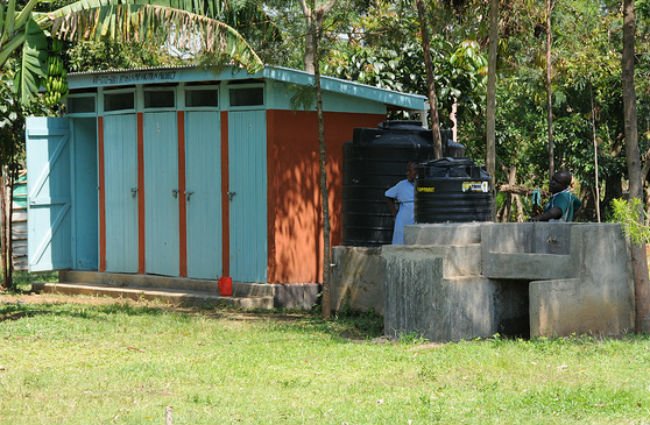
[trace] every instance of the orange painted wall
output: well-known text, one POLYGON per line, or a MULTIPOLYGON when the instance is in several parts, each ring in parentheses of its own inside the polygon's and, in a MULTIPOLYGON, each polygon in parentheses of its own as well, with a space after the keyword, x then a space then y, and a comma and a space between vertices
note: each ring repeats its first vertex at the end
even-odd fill
MULTIPOLYGON (((268 217, 268 281, 272 283, 295 283, 322 282, 322 260, 323 254, 321 196, 319 189, 319 152, 317 131, 317 117, 316 112, 269 110, 267 114, 268 217)), ((382 115, 371 114, 337 113, 325 113, 325 133, 328 152, 328 182, 332 237, 332 246, 340 245, 342 236, 342 190, 343 144, 352 139, 353 129, 357 127, 375 127, 386 118, 382 115)))

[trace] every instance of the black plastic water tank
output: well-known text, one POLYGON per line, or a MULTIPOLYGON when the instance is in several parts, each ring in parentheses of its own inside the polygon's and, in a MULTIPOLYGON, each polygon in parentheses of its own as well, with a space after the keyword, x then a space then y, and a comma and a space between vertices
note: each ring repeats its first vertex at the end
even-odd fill
MULTIPOLYGON (((406 166, 409 161, 424 162, 431 158, 433 154, 431 144, 431 131, 423 128, 419 121, 386 121, 377 128, 358 128, 354 130, 353 141, 344 144, 343 179, 343 244, 355 246, 377 246, 391 243, 394 221, 384 196, 385 191, 399 181, 405 178, 406 166)), ((448 132, 443 132, 443 143, 449 138, 448 132)))
POLYGON ((490 186, 490 177, 486 171, 467 158, 442 158, 418 165, 418 176, 416 182, 415 207, 415 222, 420 223, 453 222, 490 221, 493 202, 493 192, 490 186))

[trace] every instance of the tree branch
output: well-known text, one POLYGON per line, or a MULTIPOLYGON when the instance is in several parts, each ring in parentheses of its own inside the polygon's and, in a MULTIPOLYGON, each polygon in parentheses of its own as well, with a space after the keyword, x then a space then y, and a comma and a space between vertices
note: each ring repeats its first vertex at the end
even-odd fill
POLYGON ((642 165, 641 177, 644 181, 647 177, 649 171, 650 173, 650 149, 648 149, 643 155, 641 159, 642 165))
MULTIPOLYGON (((334 6, 335 5, 337 0, 330 0, 328 3, 318 8, 318 12, 323 14, 324 15, 328 13, 334 6)), ((303 1, 305 0, 300 0, 303 1)))
POLYGON ((299 0, 300 3, 302 7, 304 15, 307 17, 310 17, 311 15, 311 10, 308 5, 307 6, 306 0, 299 0))
MULTIPOLYGON (((505 193, 517 194, 530 195, 534 189, 529 188, 523 185, 511 184, 505 184, 498 187, 499 191, 505 193)), ((548 192, 542 191, 541 192, 543 196, 548 196, 548 192)))

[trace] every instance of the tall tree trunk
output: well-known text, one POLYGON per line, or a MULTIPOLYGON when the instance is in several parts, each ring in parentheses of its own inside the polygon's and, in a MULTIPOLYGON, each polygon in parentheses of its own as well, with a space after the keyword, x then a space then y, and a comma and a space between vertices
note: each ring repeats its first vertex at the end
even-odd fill
MULTIPOLYGON (((634 78, 635 42, 635 13, 634 0, 623 0, 623 13, 624 17, 623 36, 622 77, 626 156, 628 172, 630 198, 642 200, 643 192, 643 180, 641 176, 641 160, 638 139, 635 84, 634 78)), ((637 333, 648 333, 650 329, 650 283, 648 277, 645 246, 641 244, 632 244, 631 249, 632 265, 634 274, 636 311, 635 325, 637 333)), ((642 225, 643 221, 641 206, 638 215, 638 220, 642 225)))
MULTIPOLYGON (((508 211, 508 215, 505 221, 509 222, 511 221, 511 217, 513 206, 515 207, 515 212, 517 207, 516 200, 517 195, 513 193, 508 193, 508 204, 509 206, 508 211)), ((511 166, 508 171, 508 184, 513 186, 516 185, 516 178, 517 166, 511 166)))
MULTIPOLYGON (((490 190, 496 192, 495 176, 496 170, 496 135, 495 131, 496 115, 496 77, 498 37, 498 14, 499 0, 490 0, 489 21, 489 43, 488 66, 487 97, 486 118, 487 120, 486 127, 486 150, 487 156, 486 161, 487 171, 490 176, 490 190)), ((495 220, 495 207, 493 204, 492 211, 492 219, 495 220)))
POLYGON ((423 0, 416 0, 416 4, 420 25, 425 65, 427 77, 428 97, 430 106, 431 124, 433 144, 433 151, 435 160, 443 156, 438 111, 433 64, 430 52, 430 43, 428 31, 426 14, 423 0))
POLYGON ((304 69, 307 73, 314 74, 315 72, 314 66, 315 60, 315 38, 318 36, 315 34, 316 28, 313 21, 313 13, 314 7, 309 7, 304 0, 301 3, 303 7, 303 13, 305 18, 306 26, 305 49, 303 57, 304 69))
POLYGON ((622 176, 619 174, 605 174, 605 192, 604 196, 603 205, 607 208, 611 203, 613 199, 621 198, 623 196, 622 181, 622 176))
POLYGON ((0 228, 0 249, 2 260, 2 274, 3 272, 2 287, 7 290, 11 285, 9 278, 8 266, 10 259, 8 259, 8 240, 9 236, 7 230, 7 221, 6 185, 8 177, 7 167, 3 165, 0 169, 0 228))
MULTIPOLYGON (((321 306, 323 319, 331 318, 331 300, 330 291, 331 269, 331 234, 328 191, 327 184, 327 147, 325 141, 325 130, 321 84, 319 60, 320 62, 320 42, 322 38, 322 26, 325 15, 334 7, 336 0, 330 0, 326 5, 316 8, 315 0, 311 0, 309 5, 306 0, 300 0, 307 20, 310 25, 307 38, 306 45, 311 45, 312 63, 316 95, 316 105, 318 124, 320 188, 323 216, 323 244, 324 248, 323 259, 323 281, 321 306)), ((305 62, 309 53, 306 48, 305 62)))
POLYGON ((14 269, 13 260, 13 196, 17 171, 17 168, 13 168, 9 174, 9 179, 7 199, 7 260, 8 258, 7 267, 7 280, 10 288, 14 288, 13 273, 14 269))
POLYGON ((547 122, 548 144, 549 172, 549 176, 552 177, 555 171, 554 156, 553 125, 552 100, 552 57, 551 53, 552 45, 552 31, 551 20, 553 5, 553 0, 546 0, 546 77, 547 99, 547 122))
POLYGON ((596 212, 597 222, 600 223, 601 221, 600 206, 600 192, 599 171, 598 152, 598 148, 596 128, 596 118, 593 94, 593 87, 590 85, 591 108, 592 116, 592 134, 593 138, 594 158, 594 166, 595 188, 594 204, 596 212))
MULTIPOLYGON (((320 55, 320 51, 317 41, 314 47, 314 71, 316 89, 319 144, 319 154, 320 184, 323 213, 323 227, 324 247, 323 270, 323 285, 322 312, 323 318, 330 319, 331 309, 330 283, 331 269, 331 230, 330 225, 329 202, 327 183, 327 147, 325 141, 325 133, 322 94, 320 80, 320 71, 318 62, 320 55)), ((321 29, 320 25, 317 31, 319 41, 321 29)))

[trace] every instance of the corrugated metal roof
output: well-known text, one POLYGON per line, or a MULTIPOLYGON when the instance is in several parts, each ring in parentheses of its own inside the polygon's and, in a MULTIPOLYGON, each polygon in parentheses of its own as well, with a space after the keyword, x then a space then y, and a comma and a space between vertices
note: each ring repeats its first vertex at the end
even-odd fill
MULTIPOLYGON (((224 81, 260 78, 284 82, 304 86, 313 85, 314 76, 304 71, 280 67, 267 66, 261 71, 255 74, 250 74, 241 68, 233 67, 227 67, 220 69, 212 69, 193 66, 176 66, 174 67, 149 67, 125 70, 112 70, 69 73, 69 86, 70 90, 98 87, 108 87, 139 84, 151 84, 208 81, 224 81)), ((425 96, 394 91, 331 77, 323 76, 321 80, 321 85, 324 90, 356 97, 406 109, 415 110, 422 110, 427 109, 425 96)))
POLYGON ((123 73, 138 72, 149 71, 172 70, 181 70, 197 68, 195 65, 183 65, 181 66, 174 66, 152 67, 145 67, 126 69, 114 69, 89 71, 73 72, 68 73, 68 77, 74 77, 86 75, 97 75, 106 74, 123 73))

